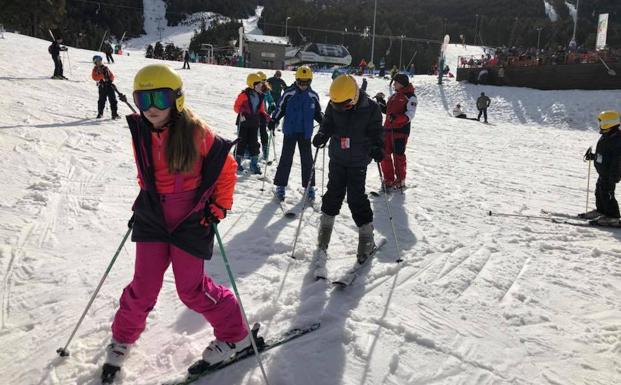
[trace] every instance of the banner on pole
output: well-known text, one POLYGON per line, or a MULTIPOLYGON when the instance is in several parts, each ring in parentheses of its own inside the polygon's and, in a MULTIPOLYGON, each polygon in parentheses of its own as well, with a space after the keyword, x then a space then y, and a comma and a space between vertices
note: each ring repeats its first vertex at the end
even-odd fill
POLYGON ((607 35, 608 19, 609 13, 599 14, 596 43, 596 49, 601 50, 605 48, 607 35))

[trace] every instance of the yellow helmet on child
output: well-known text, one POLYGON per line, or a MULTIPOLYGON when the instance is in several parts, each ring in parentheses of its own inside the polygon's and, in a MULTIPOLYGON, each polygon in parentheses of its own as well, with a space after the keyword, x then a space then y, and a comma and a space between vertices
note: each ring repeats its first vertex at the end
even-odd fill
POLYGON ((175 70, 164 64, 152 64, 144 67, 138 71, 134 78, 134 91, 144 91, 160 89, 170 89, 175 92, 175 105, 178 112, 182 112, 184 108, 183 82, 181 77, 175 70))
POLYGON ((312 80, 313 76, 313 74, 311 68, 305 65, 299 67, 297 68, 295 76, 296 80, 312 80))
POLYGON ((267 80, 267 77, 265 73, 261 71, 257 71, 257 76, 258 74, 262 82, 263 81, 267 80))
POLYGON ((337 77, 332 83, 329 91, 330 101, 334 103, 341 103, 345 102, 349 100, 354 106, 357 102, 359 97, 359 89, 356 80, 350 75, 344 74, 337 77))
POLYGON ((602 111, 598 116, 598 124, 601 131, 606 131, 615 126, 619 126, 621 123, 621 116, 619 112, 610 110, 608 111, 602 111))
POLYGON ((249 88, 253 88, 256 83, 260 83, 262 81, 260 75, 257 73, 251 73, 247 75, 246 83, 249 88))

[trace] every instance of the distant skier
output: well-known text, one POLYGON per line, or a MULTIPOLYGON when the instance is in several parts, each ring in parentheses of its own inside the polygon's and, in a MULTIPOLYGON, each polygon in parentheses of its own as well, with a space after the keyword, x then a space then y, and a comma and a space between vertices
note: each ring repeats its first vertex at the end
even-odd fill
POLYGON ((287 88, 287 84, 282 79, 282 74, 280 70, 276 70, 273 77, 266 79, 271 88, 271 93, 274 100, 275 104, 278 104, 283 91, 283 90, 287 88))
POLYGON ((479 122, 482 114, 484 117, 484 123, 488 123, 487 108, 490 106, 491 102, 490 98, 486 96, 484 92, 481 92, 480 96, 477 100, 476 102, 477 108, 479 112, 477 119, 479 122))
POLYGON ((276 197, 281 201, 285 199, 285 193, 288 182, 296 146, 297 143, 300 154, 302 174, 302 186, 306 189, 307 183, 311 184, 307 198, 311 201, 315 200, 314 178, 310 178, 312 166, 312 158, 311 139, 313 132, 313 119, 320 124, 323 118, 318 94, 311 87, 313 76, 312 70, 307 66, 301 66, 296 71, 296 82, 285 90, 272 116, 272 120, 268 123, 268 127, 273 133, 280 119, 284 118, 282 151, 274 180, 276 188, 276 197))
POLYGON ((242 163, 244 156, 247 150, 251 158, 250 172, 254 174, 261 174, 261 170, 258 163, 259 149, 258 133, 262 119, 270 120, 264 109, 264 104, 262 91, 263 85, 260 77, 257 73, 252 73, 247 76, 246 82, 247 86, 238 96, 234 104, 234 111, 238 114, 236 123, 239 129, 238 136, 239 140, 235 152, 238 167, 237 171, 241 174, 244 170, 242 163))
POLYGON ((386 117, 384 124, 384 152, 385 156, 381 163, 381 167, 383 175, 383 185, 388 189, 393 187, 400 189, 405 187, 406 169, 406 146, 410 132, 411 127, 411 123, 415 115, 417 107, 417 99, 413 85, 409 81, 409 77, 405 74, 397 74, 394 78, 394 88, 395 92, 388 100, 385 111, 386 117))
POLYGON ((107 346, 102 375, 102 383, 110 383, 127 358, 134 344, 145 328, 148 314, 155 306, 167 268, 171 265, 179 298, 189 308, 202 315, 213 328, 215 339, 203 350, 202 359, 212 366, 227 360, 251 345, 249 334, 243 321, 240 307, 234 295, 229 289, 214 282, 204 270, 205 261, 212 257, 214 232, 211 225, 224 219, 232 206, 236 180, 234 159, 229 153, 232 143, 219 136, 185 106, 182 80, 179 74, 166 65, 154 64, 142 68, 134 78, 134 101, 141 113, 127 116, 138 173, 139 193, 133 207, 132 239, 136 244, 136 256, 133 279, 123 291, 112 325, 112 342, 107 346))
POLYGON ((323 196, 318 236, 317 252, 315 256, 315 277, 326 278, 325 266, 327 257, 327 251, 336 216, 340 211, 345 195, 355 223, 358 228, 358 240, 357 257, 360 264, 372 253, 374 246, 373 212, 365 190, 367 166, 373 160, 380 163, 384 156, 383 148, 382 115, 379 106, 369 98, 365 92, 359 89, 356 80, 350 75, 341 75, 331 83, 329 92, 330 100, 320 129, 313 139, 313 145, 318 148, 324 147, 329 142, 329 169, 327 190, 323 196))
POLYGON ((114 52, 113 48, 110 42, 106 42, 104 46, 104 52, 106 56, 107 64, 111 64, 110 63, 114 64, 113 52, 114 52))
POLYGON ((597 220, 597 224, 605 226, 620 226, 619 220, 620 216, 618 203, 615 197, 615 191, 616 185, 621 179, 621 131, 619 130, 621 122, 619 111, 603 111, 598 115, 598 120, 601 136, 597 144, 595 153, 592 153, 590 147, 585 155, 585 160, 593 160, 597 171, 599 175, 597 180, 595 192, 596 202, 596 209, 578 215, 583 218, 597 220))
POLYGON ((63 73, 63 66, 62 62, 60 58, 60 51, 67 51, 67 47, 61 45, 63 41, 62 37, 57 37, 48 48, 48 51, 51 55, 54 62, 54 73, 51 79, 67 79, 63 73))
POLYGON ((92 79, 97 82, 99 92, 98 107, 98 112, 97 119, 101 118, 105 107, 106 99, 107 98, 109 102, 112 115, 112 119, 116 119, 120 118, 117 112, 117 102, 113 83, 114 79, 114 75, 112 71, 102 63, 102 57, 96 54, 93 58, 94 67, 92 71, 92 79))
MULTIPOLYGON (((268 115, 274 112, 275 108, 274 100, 272 96, 270 87, 266 74, 261 71, 257 72, 262 82, 261 92, 263 95, 263 99, 265 104, 263 109, 266 109, 268 115)), ((269 139, 267 129, 267 122, 266 115, 261 115, 260 119, 260 137, 262 148, 262 157, 264 161, 268 161, 269 149, 269 139)))
POLYGON ((186 50, 184 54, 184 60, 183 69, 186 69, 186 65, 188 70, 190 69, 190 58, 191 60, 190 54, 188 50, 186 50))

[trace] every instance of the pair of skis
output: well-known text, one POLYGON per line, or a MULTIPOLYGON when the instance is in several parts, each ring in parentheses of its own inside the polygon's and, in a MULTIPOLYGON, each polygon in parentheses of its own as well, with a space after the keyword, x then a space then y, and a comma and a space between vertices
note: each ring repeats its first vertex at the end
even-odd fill
MULTIPOLYGON (((338 273, 337 278, 331 281, 334 287, 345 288, 349 286, 360 276, 362 272, 371 262, 376 253, 387 243, 387 238, 381 238, 377 243, 371 253, 361 262, 357 260, 354 266, 338 273)), ((316 266, 314 273, 316 280, 328 280, 327 271, 325 267, 325 261, 327 260, 327 256, 323 257, 324 266, 316 266)), ((326 250, 317 250, 317 253, 326 253, 326 250)))
POLYGON ((621 228, 621 225, 610 225, 600 224, 597 219, 591 220, 584 218, 580 216, 571 214, 551 211, 542 209, 541 211, 542 215, 536 215, 514 214, 493 212, 491 209, 488 213, 489 216, 494 216, 513 217, 527 219, 542 220, 554 223, 574 226, 579 227, 592 227, 615 228, 621 228))
MULTIPOLYGON (((163 383, 163 385, 189 385, 204 377, 248 358, 254 356, 254 351, 250 347, 238 353, 230 360, 213 365, 207 364, 203 359, 196 362, 188 368, 188 373, 183 379, 163 383)), ((251 331, 256 342, 259 353, 265 352, 317 330, 321 327, 320 323, 314 323, 305 327, 292 329, 280 335, 265 339, 257 334, 260 326, 257 322, 253 327, 251 331)))

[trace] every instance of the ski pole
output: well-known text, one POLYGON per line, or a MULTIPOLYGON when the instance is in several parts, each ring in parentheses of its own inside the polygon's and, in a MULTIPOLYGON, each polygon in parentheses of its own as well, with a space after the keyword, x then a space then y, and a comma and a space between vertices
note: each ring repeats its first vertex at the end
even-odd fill
POLYGON ((274 135, 272 142, 273 149, 274 161, 275 162, 277 161, 276 148, 276 142, 275 144, 276 140, 274 135))
POLYGON ((119 99, 127 105, 133 113, 137 113, 137 112, 131 105, 127 100, 126 96, 119 91, 116 86, 112 83, 113 90, 118 94, 119 99))
POLYGON ((322 152, 322 184, 321 195, 323 198, 324 193, 324 189, 325 171, 325 147, 324 145, 322 152))
POLYGON ((225 251, 222 240, 218 231, 216 223, 212 223, 212 228, 217 239, 221 255, 223 259, 228 276, 241 310, 245 325, 248 331, 253 349, 266 384, 269 385, 269 382, 261 358, 255 339, 250 329, 246 313, 243 306, 242 300, 237 288, 235 279, 227 257, 225 251))
POLYGON ((521 214, 516 214, 504 213, 494 212, 490 211, 488 211, 488 216, 512 217, 528 219, 534 219, 550 221, 555 222, 555 218, 548 217, 544 216, 529 215, 521 214))
POLYGON ((378 169, 380 180, 384 193, 384 197, 389 217, 389 221, 390 221, 397 252, 397 263, 402 262, 401 254, 397 236, 393 220, 392 212, 390 204, 388 198, 388 192, 385 185, 383 181, 382 171, 379 162, 376 162, 378 169))
MULTIPOLYGON (((264 191, 265 182, 266 182, 268 166, 269 166, 271 162, 266 162, 263 178, 262 185, 260 191, 264 191)), ((267 148, 269 149, 269 147, 270 147, 273 135, 271 131, 270 130, 270 135, 269 135, 267 148)), ((269 156, 269 153, 266 157, 266 161, 269 156)))
POLYGON ((587 180, 586 199, 585 212, 586 214, 589 210, 589 208, 590 180, 591 167, 592 161, 590 160, 588 160, 588 167, 587 180))
POLYGON ((294 240, 293 249, 291 254, 291 258, 296 259, 294 255, 297 243, 306 206, 306 202, 309 190, 311 186, 311 183, 314 177, 315 169, 315 162, 320 148, 318 147, 315 152, 313 159, 311 171, 303 197, 303 201, 302 210, 300 214, 300 218, 298 224, 294 240))
POLYGON ((72 76, 72 70, 71 66, 70 59, 68 51, 64 51, 66 55, 69 68, 70 75, 72 76))
POLYGON ((67 349, 70 343, 75 335, 83 320, 87 312, 91 306, 95 298, 102 286, 117 258, 121 250, 132 230, 133 222, 133 216, 128 223, 128 229, 123 238, 107 268, 99 283, 91 297, 79 320, 69 338, 64 347, 59 348, 55 351, 62 357, 70 356, 70 353, 67 349))

